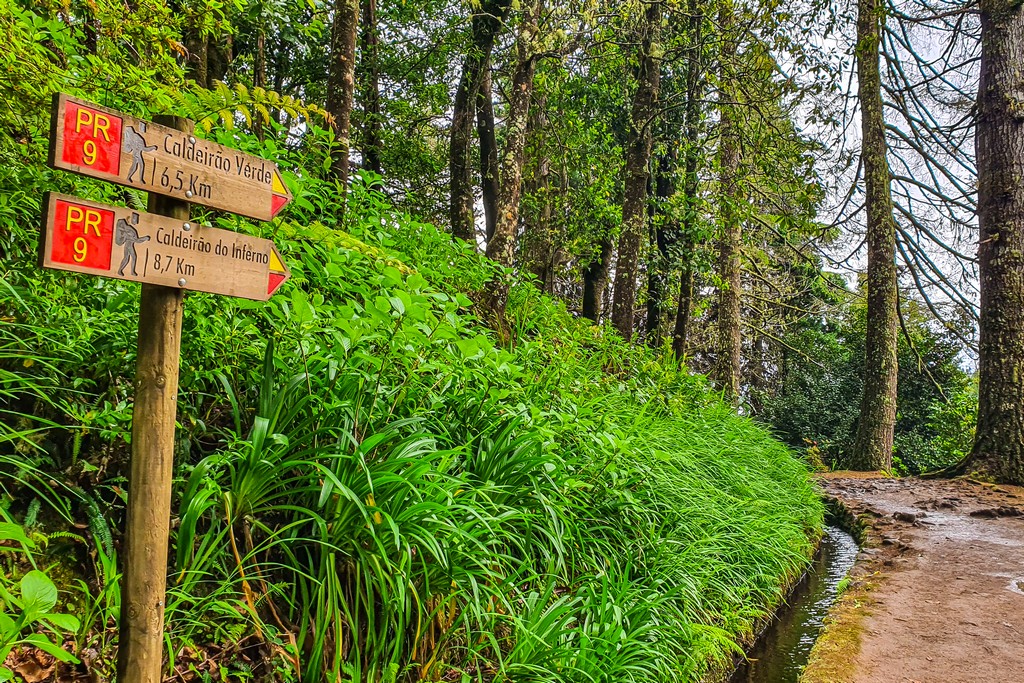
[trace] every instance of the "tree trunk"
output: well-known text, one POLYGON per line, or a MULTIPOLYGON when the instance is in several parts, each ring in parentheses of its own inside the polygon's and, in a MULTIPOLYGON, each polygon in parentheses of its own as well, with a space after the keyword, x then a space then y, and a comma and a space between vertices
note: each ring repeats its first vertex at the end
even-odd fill
MULTIPOLYGON (((505 124, 505 146, 500 169, 500 188, 494 234, 487 244, 486 253, 487 257, 509 268, 514 263, 519 221, 519 207, 522 195, 522 182, 530 107, 537 58, 534 47, 543 0, 535 0, 520 23, 517 41, 517 62, 513 76, 509 104, 505 124)), ((500 276, 491 282, 487 305, 499 326, 503 323, 508 297, 509 283, 507 278, 500 276)))
MULTIPOLYGON (((255 88, 267 88, 267 82, 266 35, 262 28, 262 16, 256 20, 261 25, 257 29, 256 49, 254 59, 254 73, 253 84, 255 88)), ((265 136, 265 128, 269 122, 257 108, 253 117, 253 123, 258 139, 263 140, 265 136)))
POLYGON ((640 45, 637 56, 637 88, 634 94, 624 155, 625 175, 622 228, 618 248, 618 260, 615 274, 612 324, 627 341, 632 337, 641 241, 644 234, 647 217, 646 207, 649 178, 649 167, 652 148, 652 125, 657 112, 657 102, 660 84, 660 67, 654 56, 661 19, 661 2, 652 2, 646 6, 640 28, 640 45))
POLYGON ((88 17, 84 23, 85 47, 88 53, 92 55, 98 54, 98 43, 102 27, 99 19, 95 17, 95 14, 90 6, 90 11, 86 13, 88 17))
POLYGON ((603 296, 608 283, 608 278, 614 245, 610 234, 606 231, 601 243, 600 253, 586 268, 583 273, 584 283, 584 289, 582 307, 582 315, 595 323, 601 322, 603 296))
POLYGON ((266 89, 267 83, 266 39, 264 31, 260 28, 257 33, 256 48, 256 52, 254 58, 254 74, 253 83, 254 87, 262 88, 266 89))
POLYGON ((362 23, 360 37, 360 52, 361 56, 359 73, 362 80, 362 102, 363 106, 361 126, 362 146, 362 153, 365 168, 379 175, 383 174, 381 158, 381 137, 380 133, 381 121, 379 80, 379 41, 376 10, 377 0, 362 0, 362 23))
POLYGON ((208 39, 199 28, 187 27, 183 33, 183 43, 187 54, 186 63, 186 73, 201 87, 205 88, 209 87, 208 78, 208 39))
POLYGON ((1024 485, 1024 185, 1024 126, 1021 65, 1024 61, 1024 14, 1019 3, 1008 0, 981 0, 982 46, 976 144, 979 195, 978 212, 980 233, 979 264, 981 294, 979 356, 979 408, 975 445, 965 465, 965 471, 976 471, 999 482, 1024 485))
POLYGON ((355 76, 354 72, 359 12, 359 0, 335 0, 334 9, 334 19, 331 42, 331 57, 328 76, 327 111, 333 118, 333 129, 337 146, 337 151, 332 164, 332 171, 343 187, 347 187, 349 180, 350 124, 354 98, 355 76))
POLYGON ((700 103, 703 93, 703 74, 700 61, 703 48, 702 33, 703 15, 699 0, 690 0, 688 7, 690 18, 690 47, 686 65, 687 101, 684 116, 684 128, 685 136, 683 192, 685 200, 682 230, 683 247, 679 297, 673 336, 673 354, 681 361, 686 355, 692 311, 694 287, 694 255, 696 239, 699 181, 698 169, 699 163, 700 103))
POLYGON ((533 169, 528 182, 526 191, 540 207, 524 220, 524 243, 522 260, 525 268, 537 278, 536 283, 541 292, 554 294, 555 273, 554 248, 551 230, 553 207, 550 191, 550 160, 545 153, 545 136, 548 125, 546 110, 546 98, 542 95, 537 97, 531 109, 528 131, 528 145, 536 151, 533 169))
POLYGON ((693 306, 694 287, 695 281, 694 270, 690 263, 686 263, 681 270, 680 281, 680 289, 672 345, 673 353, 677 360, 681 360, 686 356, 693 306))
POLYGON ((280 93, 283 88, 285 73, 285 69, 284 62, 286 57, 285 52, 285 41, 279 39, 274 50, 273 71, 273 91, 280 93))
MULTIPOLYGON (((655 222, 652 232, 654 250, 648 263, 646 339, 648 345, 654 348, 660 346, 663 338, 668 275, 671 268, 671 250, 679 236, 679 226, 664 215, 661 220, 655 222)), ((670 145, 670 151, 660 156, 654 182, 656 202, 652 212, 656 216, 659 212, 664 213, 664 208, 675 191, 673 176, 675 172, 675 147, 670 145)))
POLYGON ((718 330, 719 334, 716 379, 725 396, 734 406, 738 406, 740 394, 742 336, 741 331, 741 268, 742 222, 739 207, 743 199, 738 180, 741 149, 737 103, 738 89, 735 82, 734 66, 738 55, 734 10, 731 3, 724 3, 719 15, 722 38, 720 70, 720 103, 719 178, 721 235, 719 243, 718 266, 720 281, 718 312, 718 330))
POLYGON ((213 88, 216 81, 225 81, 233 56, 233 36, 226 32, 218 36, 209 36, 207 40, 206 56, 207 68, 207 88, 213 88))
POLYGON ((504 18, 511 4, 511 0, 484 0, 480 12, 473 15, 472 22, 473 43, 465 58, 453 106, 449 156, 450 220, 453 237, 463 240, 475 246, 476 242, 473 206, 474 200, 470 156, 475 106, 485 69, 489 62, 495 39, 500 31, 504 18))
POLYGON ((864 387, 857 433, 851 465, 855 470, 891 469, 896 409, 898 365, 897 356, 898 325, 897 308, 898 289, 895 262, 895 233, 885 135, 879 60, 880 33, 884 18, 884 5, 878 0, 858 0, 857 59, 862 126, 862 165, 865 176, 868 263, 867 280, 867 318, 864 387))
POLYGON ((495 132, 491 70, 490 61, 484 65, 480 87, 477 96, 476 114, 479 143, 482 201, 485 220, 485 232, 488 245, 494 235, 497 218, 499 190, 499 174, 498 151, 495 132))
POLYGON ((519 218, 519 206, 522 195, 522 182, 530 107, 537 56, 534 47, 542 4, 541 0, 536 0, 522 20, 517 41, 517 62, 512 81, 509 105, 505 125, 505 147, 501 163, 500 189, 494 235, 488 242, 486 253, 488 257, 505 266, 511 266, 514 260, 519 218))

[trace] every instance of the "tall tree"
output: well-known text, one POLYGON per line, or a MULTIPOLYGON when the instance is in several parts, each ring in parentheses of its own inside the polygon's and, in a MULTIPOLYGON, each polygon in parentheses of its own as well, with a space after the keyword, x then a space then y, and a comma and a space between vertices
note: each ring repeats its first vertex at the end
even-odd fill
POLYGON ((601 320, 604 293, 607 286, 611 262, 614 251, 614 243, 609 229, 607 229, 600 241, 598 251, 583 271, 584 288, 582 304, 582 315, 595 323, 601 320))
POLYGON ((680 228, 679 223, 669 205, 675 191, 676 164, 678 147, 674 141, 670 141, 668 150, 658 156, 653 182, 655 201, 651 208, 653 219, 651 229, 651 254, 647 266, 647 314, 645 336, 648 346, 659 347, 663 338, 665 313, 667 308, 668 284, 669 273, 672 267, 674 248, 679 237, 680 228))
POLYGON ((360 64, 359 75, 361 82, 362 115, 361 120, 362 153, 365 168, 378 174, 382 174, 381 149, 381 119, 380 96, 379 39, 377 21, 377 0, 362 0, 360 42, 360 64))
MULTIPOLYGON (((544 293, 553 294, 556 280, 556 259, 557 249, 552 228, 553 208, 554 203, 551 189, 551 161, 545 146, 549 121, 546 110, 547 99, 544 93, 540 93, 532 106, 528 128, 528 157, 530 168, 524 193, 529 199, 525 208, 523 243, 521 254, 521 264, 535 276, 538 288, 544 293)), ((563 183, 562 192, 567 189, 563 183)))
POLYGON ((738 405, 740 392, 742 334, 741 330, 742 220, 739 209, 742 199, 739 178, 741 151, 740 126, 738 107, 739 90, 735 70, 739 48, 735 22, 735 10, 730 0, 724 0, 719 10, 719 26, 721 33, 721 49, 719 69, 719 205, 721 234, 719 241, 718 268, 720 281, 718 308, 718 357, 715 376, 724 394, 734 405, 738 405))
POLYGON ((495 232, 497 220, 499 189, 499 170, 498 147, 496 138, 491 66, 489 61, 484 67, 480 86, 477 96, 476 110, 479 145, 481 187, 482 203, 484 211, 486 240, 489 244, 495 232))
POLYGON ((478 11, 474 13, 471 21, 472 43, 465 57, 453 107, 449 154, 450 222, 453 236, 475 245, 475 233, 473 204, 474 198, 470 158, 473 125, 478 93, 489 65, 494 43, 502 27, 506 15, 511 5, 511 0, 483 0, 478 11))
POLYGON ((334 21, 332 30, 330 63, 328 73, 327 110, 333 118, 333 129, 338 148, 332 164, 332 170, 343 186, 347 185, 349 176, 350 124, 355 88, 355 57, 360 9, 359 0, 335 0, 334 9, 334 21))
POLYGON ((686 59, 686 101, 684 117, 683 182, 684 213, 682 219, 682 237, 683 243, 682 266, 680 270, 680 287, 672 344, 673 352, 678 359, 682 359, 686 353, 693 305, 694 283, 694 253, 698 203, 700 150, 699 146, 700 124, 700 103, 704 89, 704 75, 701 61, 703 45, 702 28, 704 18, 701 0, 688 0, 689 22, 689 46, 686 59))
POLYGON ((625 163, 625 183, 622 210, 622 227, 618 245, 618 259, 615 273, 612 324, 627 341, 632 338, 641 245, 647 222, 647 203, 652 147, 652 125, 657 114, 660 83, 660 67, 657 53, 660 49, 658 43, 662 14, 661 2, 654 1, 647 3, 638 22, 639 45, 637 49, 635 66, 636 88, 633 98, 624 153, 625 163))
POLYGON ((487 245, 487 256, 506 266, 512 266, 515 253, 517 231, 519 220, 519 206, 522 195, 522 181, 531 98, 538 55, 536 41, 542 4, 542 0, 534 0, 527 8, 519 28, 516 47, 517 59, 512 81, 505 127, 505 143, 500 166, 500 188, 494 234, 487 245))
MULTIPOLYGON (((527 8, 520 25, 516 43, 517 58, 511 85, 506 123, 505 143, 500 166, 500 190, 497 203, 494 232, 487 244, 486 255, 504 266, 511 266, 514 261, 519 221, 519 209, 522 196, 523 174, 531 99, 538 55, 536 42, 543 0, 533 0, 527 8)), ((500 277, 491 283, 488 304, 491 311, 499 320, 503 318, 507 303, 509 284, 505 277, 500 277)))
POLYGON ((1021 115, 1021 66, 1024 62, 1024 10, 1018 0, 980 0, 982 43, 976 145, 978 176, 979 264, 981 295, 979 357, 979 404, 975 446, 965 466, 1006 483, 1024 484, 1024 185, 1024 119, 1021 115))
POLYGON ((898 288, 895 261, 895 228, 888 161, 879 62, 879 48, 885 5, 879 0, 858 0, 857 41, 856 50, 862 129, 862 165, 865 181, 868 264, 867 269, 867 318, 864 386, 856 439, 851 461, 853 468, 868 470, 891 468, 896 411, 898 366, 897 349, 899 323, 897 309, 898 288))

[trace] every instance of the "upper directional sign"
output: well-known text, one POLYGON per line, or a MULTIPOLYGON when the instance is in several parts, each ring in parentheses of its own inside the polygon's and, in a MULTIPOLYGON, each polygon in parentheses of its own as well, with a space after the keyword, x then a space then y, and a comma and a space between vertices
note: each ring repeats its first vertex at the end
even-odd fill
POLYGON ((270 220, 292 199, 282 180, 276 164, 159 124, 143 121, 103 107, 62 94, 54 95, 49 163, 51 167, 62 169, 261 220, 270 220))
POLYGON ((110 206, 49 192, 44 199, 44 223, 40 246, 40 263, 43 267, 258 300, 268 300, 290 275, 273 243, 269 240, 121 207, 110 206))

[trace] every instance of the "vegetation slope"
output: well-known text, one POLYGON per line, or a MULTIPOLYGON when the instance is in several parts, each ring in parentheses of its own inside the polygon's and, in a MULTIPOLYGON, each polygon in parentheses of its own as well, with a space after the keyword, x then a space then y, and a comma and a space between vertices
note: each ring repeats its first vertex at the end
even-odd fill
POLYGON ((805 466, 764 430, 726 407, 702 379, 667 359, 569 315, 562 306, 433 227, 393 207, 377 177, 363 175, 344 196, 329 178, 330 136, 312 126, 302 145, 288 144, 289 130, 263 138, 235 129, 257 96, 245 91, 188 93, 160 85, 145 62, 106 64, 106 83, 88 80, 93 57, 78 54, 60 22, 20 20, 11 30, 18 51, 64 49, 65 65, 23 74, 19 103, 7 113, 0 141, 0 234, 4 274, 0 295, 1 488, 4 530, 26 529, 4 556, 4 610, 17 617, 19 580, 36 563, 61 589, 59 608, 77 619, 0 620, 1 646, 39 630, 72 654, 71 669, 111 678, 119 606, 117 564, 129 447, 138 285, 38 270, 34 260, 40 197, 46 189, 142 208, 142 195, 44 168, 49 94, 60 89, 146 116, 173 109, 199 118, 203 134, 279 162, 297 199, 283 220, 264 225, 213 213, 196 216, 218 226, 275 239, 294 277, 266 304, 201 294, 186 296, 167 624, 171 671, 182 680, 383 681, 695 681, 726 660, 806 564, 823 512, 805 466), (508 337, 499 339, 474 314, 474 293, 495 276, 512 277, 508 337))

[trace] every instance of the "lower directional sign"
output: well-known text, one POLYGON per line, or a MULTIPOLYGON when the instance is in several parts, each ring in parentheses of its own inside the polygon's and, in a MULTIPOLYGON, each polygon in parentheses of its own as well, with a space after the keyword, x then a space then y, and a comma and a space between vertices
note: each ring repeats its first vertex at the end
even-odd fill
POLYGON ((274 244, 269 240, 120 207, 109 206, 49 192, 44 201, 43 233, 40 240, 40 263, 43 267, 258 300, 267 300, 291 276, 274 244))

